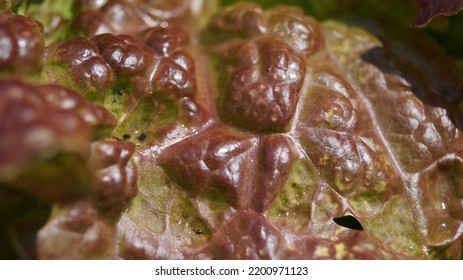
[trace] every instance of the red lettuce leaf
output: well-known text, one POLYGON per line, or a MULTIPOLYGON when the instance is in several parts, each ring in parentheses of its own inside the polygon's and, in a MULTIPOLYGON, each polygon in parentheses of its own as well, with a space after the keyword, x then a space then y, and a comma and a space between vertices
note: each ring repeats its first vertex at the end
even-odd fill
MULTIPOLYGON (((345 21, 317 21, 295 7, 281 6, 265 9, 255 3, 243 3, 222 8, 213 18, 153 21, 149 24, 120 26, 121 20, 108 20, 108 8, 121 5, 134 13, 151 0, 105 0, 103 6, 91 9, 102 18, 95 29, 79 29, 81 37, 72 37, 46 46, 41 55, 43 62, 37 68, 44 80, 36 84, 0 79, 0 133, 14 138, 4 155, 23 145, 27 153, 20 161, 6 160, 3 183, 0 160, 0 222, 15 233, 10 243, 21 246, 18 254, 45 259, 436 259, 461 259, 463 251, 463 116, 463 84, 453 60, 418 30, 394 28, 410 24, 413 14, 413 1, 396 1, 346 0, 357 13, 350 14, 345 21), (83 173, 84 182, 75 187, 88 190, 82 195, 66 200, 46 197, 48 222, 29 225, 30 216, 8 214, 17 204, 7 198, 7 209, 1 205, 2 195, 14 198, 19 191, 43 198, 43 188, 37 188, 37 179, 18 186, 16 178, 31 169, 33 175, 48 174, 50 160, 54 172, 66 178, 83 173), (41 139, 25 143, 37 126, 44 126, 52 132, 71 129, 47 147, 41 139), (81 160, 64 165, 53 160, 60 154, 74 155, 81 160), (75 128, 60 125, 66 116, 78 118, 83 123, 75 128), (58 88, 77 100, 73 108, 56 94, 58 88), (369 20, 367 7, 374 7, 370 14, 375 16, 384 5, 383 22, 369 20), (349 218, 358 225, 353 227, 339 221, 349 218), (410 11, 403 13, 393 7, 411 7, 410 11), (101 119, 94 111, 114 117, 101 119), (36 165, 48 167, 46 172, 37 171, 36 165), (99 136, 100 126, 110 133, 99 136), (109 25, 113 34, 103 34, 109 25), (31 231, 35 240, 27 239, 31 231)), ((70 184, 53 178, 43 181, 67 195, 70 184)), ((0 26, 0 30, 12 30, 9 25, 0 26)), ((324 6, 341 0, 326 0, 324 6)), ((98 0, 80 0, 91 4, 98 0)))
POLYGON ((463 9, 463 0, 415 0, 417 8, 417 12, 412 24, 415 26, 423 26, 427 24, 431 19, 438 15, 445 15, 450 16, 456 14, 463 9))

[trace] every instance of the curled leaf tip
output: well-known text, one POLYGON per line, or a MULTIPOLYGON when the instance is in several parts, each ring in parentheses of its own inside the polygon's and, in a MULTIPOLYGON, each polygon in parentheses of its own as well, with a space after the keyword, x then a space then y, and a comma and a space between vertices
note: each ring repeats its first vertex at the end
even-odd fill
POLYGON ((463 0, 448 0, 444 1, 434 0, 415 0, 417 11, 414 19, 412 25, 416 27, 422 27, 429 23, 433 18, 439 15, 444 15, 448 16, 455 15, 463 9, 463 0))

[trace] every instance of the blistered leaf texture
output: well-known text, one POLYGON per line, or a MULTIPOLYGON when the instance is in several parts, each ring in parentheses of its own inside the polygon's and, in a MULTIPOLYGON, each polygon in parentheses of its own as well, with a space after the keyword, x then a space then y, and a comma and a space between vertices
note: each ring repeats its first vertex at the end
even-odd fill
POLYGON ((33 19, 24 16, 16 15, 8 11, 0 12, 0 73, 19 73, 23 71, 31 72, 36 71, 41 67, 43 60, 43 54, 45 46, 43 35, 43 26, 38 22, 33 19))
POLYGON ((360 28, 333 21, 319 22, 298 8, 281 5, 266 10, 256 3, 240 3, 211 11, 212 1, 165 1, 81 0, 75 2, 68 38, 48 45, 40 56, 44 63, 38 69, 41 78, 25 81, 3 78, 0 82, 0 136, 0 152, 0 187, 23 191, 46 201, 51 209, 48 221, 38 233, 37 257, 43 259, 457 259, 462 259, 463 207, 463 145, 461 105, 463 88, 457 66, 429 39, 408 31, 395 32, 380 24, 374 25, 376 36, 360 28), (82 190, 82 194, 62 200, 36 187, 31 178, 50 183, 47 189, 82 190), (74 184, 60 183, 51 179, 71 178, 74 184), (347 217, 357 223, 354 227, 341 223, 347 217))
POLYGON ((219 75, 219 113, 224 120, 242 128, 261 132, 268 131, 282 131, 286 130, 295 112, 306 70, 304 56, 316 51, 321 43, 320 27, 315 21, 304 16, 300 10, 282 7, 275 8, 267 17, 259 5, 248 3, 242 3, 237 6, 226 8, 212 19, 210 27, 210 36, 213 41, 219 40, 211 49, 219 75))
POLYGON ((140 32, 147 28, 155 26, 182 25, 193 27, 195 26, 188 24, 195 19, 199 21, 199 16, 208 14, 214 8, 217 1, 193 0, 110 0, 76 0, 75 3, 77 14, 72 23, 72 27, 84 36, 91 36, 104 33, 123 34, 131 34, 140 32))
POLYGON ((94 171, 95 189, 95 200, 97 208, 104 215, 116 215, 126 208, 126 206, 137 193, 137 188, 136 184, 138 175, 136 165, 133 161, 132 156, 135 150, 135 145, 130 142, 102 141, 92 143, 89 167, 94 171))
POLYGON ((99 135, 98 131, 115 125, 116 119, 105 109, 87 101, 77 93, 61 86, 55 85, 32 86, 17 80, 2 80, 0 82, 1 91, 0 98, 0 132, 2 136, 0 143, 0 151, 2 155, 0 162, 0 181, 34 194, 43 199, 50 201, 64 201, 83 195, 89 187, 85 177, 86 169, 85 163, 88 153, 90 141, 99 135))

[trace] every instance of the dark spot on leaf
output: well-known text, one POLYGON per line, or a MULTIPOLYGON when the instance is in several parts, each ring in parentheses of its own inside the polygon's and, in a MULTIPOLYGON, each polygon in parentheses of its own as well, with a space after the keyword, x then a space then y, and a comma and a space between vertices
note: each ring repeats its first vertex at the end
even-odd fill
POLYGON ((350 215, 345 215, 347 216, 344 216, 333 218, 333 221, 340 226, 355 230, 363 230, 363 228, 359 221, 354 217, 350 215))
POLYGON ((131 138, 131 135, 129 134, 125 134, 122 136, 124 140, 127 140, 131 138))
POLYGON ((118 101, 117 95, 118 97, 123 96, 124 92, 124 90, 120 88, 115 88, 114 90, 113 88, 113 93, 115 93, 115 95, 113 95, 113 99, 112 102, 115 103, 118 101))
POLYGON ((117 95, 122 96, 124 94, 124 90, 122 89, 116 89, 115 91, 117 95))
POLYGON ((143 132, 142 134, 137 137, 137 140, 142 141, 143 141, 147 138, 147 134, 143 132))

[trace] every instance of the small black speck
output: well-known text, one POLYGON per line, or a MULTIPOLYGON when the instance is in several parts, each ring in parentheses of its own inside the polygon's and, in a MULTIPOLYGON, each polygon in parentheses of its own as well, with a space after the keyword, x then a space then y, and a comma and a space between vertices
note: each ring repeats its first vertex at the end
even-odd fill
POLYGON ((203 234, 203 231, 200 229, 199 228, 196 232, 196 234, 201 235, 203 234))
POLYGON ((147 137, 146 133, 143 132, 143 133, 136 138, 140 141, 144 141, 147 137))
POLYGON ((131 135, 127 133, 122 136, 124 140, 127 140, 131 138, 131 135))
POLYGON ((115 91, 117 95, 122 96, 124 93, 125 92, 121 89, 116 89, 115 91))

